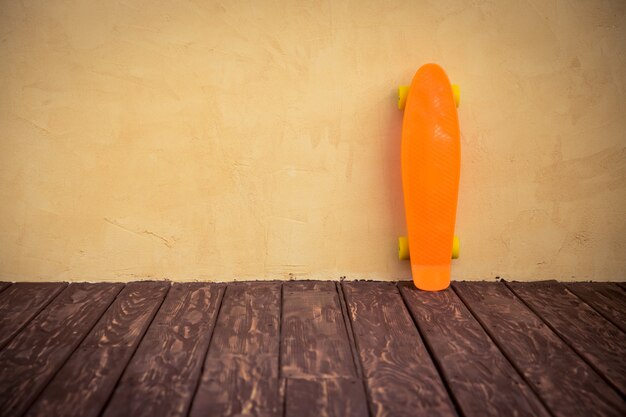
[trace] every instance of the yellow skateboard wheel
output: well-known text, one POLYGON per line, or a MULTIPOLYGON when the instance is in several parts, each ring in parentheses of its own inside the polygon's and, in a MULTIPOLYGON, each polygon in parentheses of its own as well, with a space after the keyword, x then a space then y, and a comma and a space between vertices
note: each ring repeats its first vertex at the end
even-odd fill
POLYGON ((408 260, 410 257, 408 238, 404 236, 400 236, 398 239, 398 255, 400 260, 408 260))
POLYGON ((453 239, 452 258, 453 259, 457 259, 459 258, 460 246, 460 242, 458 236, 455 235, 453 239))
POLYGON ((409 91, 409 86, 400 86, 398 89, 398 109, 403 110, 404 110, 409 91))
POLYGON ((459 85, 453 84, 452 83, 452 88, 455 104, 457 108, 459 107, 460 103, 460 89, 459 85))

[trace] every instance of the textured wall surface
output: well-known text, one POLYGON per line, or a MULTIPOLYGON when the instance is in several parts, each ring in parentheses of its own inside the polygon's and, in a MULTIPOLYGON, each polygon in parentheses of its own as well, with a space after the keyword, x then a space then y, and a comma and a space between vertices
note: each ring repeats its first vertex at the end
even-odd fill
POLYGON ((140 1, 25 0, 0 3, 0 280, 119 280, 154 278, 215 280, 289 278, 352 278, 407 279, 410 265, 396 260, 396 236, 405 232, 399 165, 401 114, 395 107, 395 87, 408 83, 419 64, 438 61, 462 90, 460 113, 463 164, 457 229, 461 239, 461 256, 452 270, 456 279, 510 279, 619 280, 626 279, 626 2, 590 0, 398 1, 140 1))

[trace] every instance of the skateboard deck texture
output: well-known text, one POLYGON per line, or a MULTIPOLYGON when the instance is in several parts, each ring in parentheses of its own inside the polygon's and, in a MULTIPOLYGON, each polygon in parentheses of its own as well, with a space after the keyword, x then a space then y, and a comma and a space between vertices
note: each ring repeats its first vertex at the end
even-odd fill
POLYGON ((460 132, 456 107, 452 87, 444 70, 436 64, 426 64, 417 71, 411 83, 405 107, 402 131, 401 160, 402 177, 412 274, 415 285, 420 289, 434 291, 445 289, 449 286, 450 280, 451 257, 456 216, 460 170, 460 132))

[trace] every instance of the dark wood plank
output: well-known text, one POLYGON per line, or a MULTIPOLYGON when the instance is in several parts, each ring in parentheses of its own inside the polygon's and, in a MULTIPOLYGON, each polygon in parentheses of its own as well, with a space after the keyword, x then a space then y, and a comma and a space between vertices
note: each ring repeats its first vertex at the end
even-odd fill
POLYGON ((592 283, 586 282, 578 282, 576 283, 569 283, 565 284, 567 288, 626 333, 626 292, 616 283, 596 282, 592 283))
POLYGON ((285 417, 368 417, 367 401, 361 379, 335 378, 316 379, 310 380, 289 378, 286 382, 286 392, 285 417))
POLYGON ((500 351, 462 302, 450 288, 444 291, 436 292, 419 291, 411 282, 399 283, 399 287, 409 309, 435 361, 438 365, 464 416, 550 416, 544 406, 534 393, 500 351))
POLYGON ((626 334, 569 291, 561 284, 555 281, 545 281, 541 282, 511 282, 506 284, 520 298, 539 316, 564 340, 599 373, 605 377, 622 395, 626 395, 626 334))
POLYGON ((68 285, 65 283, 15 283, 0 294, 0 350, 14 337, 38 314, 68 285))
POLYGON ((0 354, 0 416, 18 416, 22 415, 95 324, 122 288, 124 284, 96 284, 78 283, 70 285, 60 294, 11 341, 0 354))
POLYGON ((116 416, 186 416, 199 379, 202 365, 208 348, 224 289, 224 285, 207 283, 175 283, 171 288, 166 298, 127 367, 103 414, 107 417, 116 416))
POLYGON ((279 393, 279 342, 281 299, 281 284, 274 282, 267 283, 255 282, 228 285, 223 298, 222 305, 205 363, 201 381, 193 401, 190 416, 195 417, 224 416, 282 416, 282 403, 279 393))
POLYGON ((320 281, 292 281, 283 284, 283 309, 281 357, 282 375, 289 378, 312 377, 356 377, 356 372, 347 332, 336 287, 334 282, 320 281))
POLYGON ((530 310, 502 283, 472 282, 454 282, 453 288, 503 352, 522 374, 555 416, 622 416, 626 411, 626 403, 601 377, 530 310))
POLYGON ((119 378, 160 305, 169 287, 168 282, 134 282, 127 285, 74 353, 45 389, 26 415, 31 417, 55 415, 69 417, 74 416, 79 417, 98 416, 109 398, 119 378))
POLYGON ((290 417, 313 415, 337 415, 356 416, 367 415, 367 406, 363 384, 356 376, 359 375, 351 345, 349 327, 345 321, 340 295, 335 282, 305 281, 285 283, 283 287, 283 312, 281 357, 282 375, 287 378, 285 390, 286 402, 285 416, 290 417))
POLYGON ((439 375, 406 308, 395 284, 375 282, 344 282, 342 285, 349 311, 366 382, 373 416, 398 416, 402 415, 427 416, 453 416, 457 414, 439 375))
POLYGON ((10 286, 12 284, 9 282, 0 282, 0 293, 10 286))

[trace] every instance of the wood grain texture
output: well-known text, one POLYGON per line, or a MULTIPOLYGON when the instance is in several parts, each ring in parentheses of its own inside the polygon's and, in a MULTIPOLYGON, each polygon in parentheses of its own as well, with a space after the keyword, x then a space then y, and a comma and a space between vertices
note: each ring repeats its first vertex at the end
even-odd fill
POLYGON ((356 372, 347 332, 336 287, 334 282, 318 281, 292 281, 283 284, 283 312, 281 352, 282 376, 291 378, 310 377, 356 377, 356 372))
POLYGON ((18 416, 22 415, 95 324, 122 288, 123 284, 94 284, 78 283, 70 285, 60 294, 11 341, 0 354, 0 416, 18 416))
POLYGON ((580 282, 578 283, 569 283, 565 284, 568 289, 575 294, 623 331, 626 332, 626 292, 616 283, 597 283, 580 282))
POLYGON ((48 305, 67 285, 66 283, 15 283, 0 294, 0 349, 2 349, 19 331, 48 305))
POLYGON ((6 282, 0 282, 0 293, 10 286, 11 284, 12 283, 6 282))
POLYGON ((626 334, 569 291, 561 284, 554 281, 543 282, 525 283, 512 282, 507 284, 514 292, 564 340, 597 371, 601 374, 624 396, 626 392, 626 334))
POLYGON ((545 407, 504 356, 451 288, 438 292, 419 291, 411 282, 399 283, 399 288, 416 323, 455 398, 458 405, 465 417, 496 416, 550 416, 545 407))
POLYGON ((348 416, 455 415, 455 405, 462 416, 517 415, 546 416, 545 403, 553 416, 626 415, 624 396, 624 334, 616 325, 624 311, 624 290, 616 283, 556 283, 454 283, 454 291, 427 293, 414 290, 410 284, 363 282, 301 282, 277 282, 224 284, 174 284, 166 297, 167 283, 144 282, 121 284, 71 284, 41 306, 50 284, 43 286, 44 292, 5 294, 22 285, 10 284, 0 294, 0 323, 10 326, 27 316, 21 329, 0 352, 0 416, 90 416, 141 415, 206 416, 348 416), (32 314, 32 305, 41 305, 39 313, 32 314), (583 295, 575 295, 566 288, 571 286, 583 295))
POLYGON ((69 417, 95 417, 99 415, 111 394, 124 369, 160 305, 169 287, 169 282, 135 282, 127 284, 82 343, 42 393, 26 415, 30 417, 55 415, 69 417))
POLYGON ((172 285, 167 296, 127 367, 103 414, 107 417, 116 416, 186 416, 200 376, 201 369, 208 347, 224 289, 224 285, 205 283, 177 283, 172 285))
POLYGON ((350 315, 369 395, 373 416, 397 416, 410 414, 416 416, 452 416, 456 415, 452 402, 394 283, 366 282, 344 282, 342 285, 350 315))
POLYGON ((281 305, 281 284, 274 282, 269 283, 253 282, 255 283, 229 284, 225 292, 219 316, 204 366, 202 377, 191 408, 190 416, 195 417, 224 416, 282 416, 282 403, 279 393, 279 340, 281 305))
POLYGON ((509 359, 524 376, 526 380, 549 408, 555 416, 623 416, 626 411, 626 402, 600 376, 531 311, 502 283, 471 282, 454 282, 453 288, 509 359))
POLYGON ((336 378, 314 379, 294 379, 288 378, 286 382, 286 394, 285 417, 368 417, 367 401, 361 379, 336 378))

